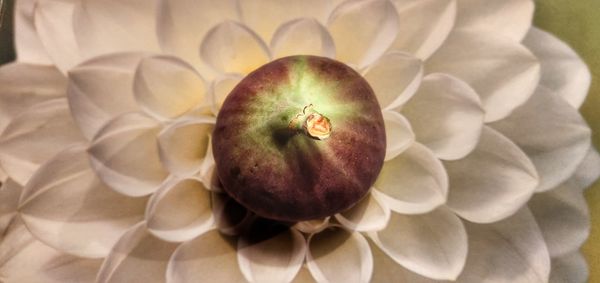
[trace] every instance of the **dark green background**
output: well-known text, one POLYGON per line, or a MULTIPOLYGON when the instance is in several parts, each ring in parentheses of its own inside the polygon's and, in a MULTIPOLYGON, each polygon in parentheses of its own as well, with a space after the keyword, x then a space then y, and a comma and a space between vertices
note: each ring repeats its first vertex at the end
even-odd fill
MULTIPOLYGON (((582 108, 582 113, 594 131, 593 140, 596 148, 600 148, 600 24, 600 0, 538 0, 536 4, 535 25, 553 33, 571 45, 584 59, 590 67, 593 75, 592 87, 589 95, 582 108)), ((592 234, 583 249, 589 263, 590 275, 590 282, 600 281, 600 182, 598 182, 585 193, 590 207, 592 218, 592 234)), ((0 63, 10 62, 15 58, 11 33, 12 27, 12 13, 13 0, 5 0, 6 12, 0 32, 0 63)))

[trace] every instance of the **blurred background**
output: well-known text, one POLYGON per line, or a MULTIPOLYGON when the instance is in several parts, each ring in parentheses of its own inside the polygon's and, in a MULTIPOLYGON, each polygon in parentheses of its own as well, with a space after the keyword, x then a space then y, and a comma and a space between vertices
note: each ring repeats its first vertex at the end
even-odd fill
MULTIPOLYGON (((593 77, 590 93, 581 109, 581 111, 593 130, 593 141, 595 146, 600 149, 600 0, 537 0, 534 21, 535 25, 553 33, 573 47, 590 67, 593 77)), ((586 198, 590 207, 592 226, 591 236, 583 248, 584 253, 588 261, 590 273, 590 282, 600 282, 600 182, 596 182, 591 188, 586 191, 586 198)), ((0 30, 0 65, 15 60, 12 36, 12 13, 14 0, 0 0, 4 2, 5 7, 0 30)))

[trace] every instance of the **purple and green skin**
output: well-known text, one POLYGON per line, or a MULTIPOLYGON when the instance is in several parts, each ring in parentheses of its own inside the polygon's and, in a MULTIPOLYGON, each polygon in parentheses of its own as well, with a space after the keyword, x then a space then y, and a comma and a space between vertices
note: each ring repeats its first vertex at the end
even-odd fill
POLYGON ((213 149, 218 175, 225 191, 246 208, 265 218, 292 222, 326 217, 350 208, 365 196, 381 170, 385 155, 386 142, 385 129, 380 107, 370 86, 358 73, 344 64, 331 59, 313 56, 293 56, 279 59, 263 66, 251 73, 238 84, 227 97, 219 113, 213 135, 213 149), (317 126, 305 121, 309 114, 314 114, 321 119, 317 126), (312 131, 306 130, 307 124, 315 129, 318 135, 311 135, 312 131))

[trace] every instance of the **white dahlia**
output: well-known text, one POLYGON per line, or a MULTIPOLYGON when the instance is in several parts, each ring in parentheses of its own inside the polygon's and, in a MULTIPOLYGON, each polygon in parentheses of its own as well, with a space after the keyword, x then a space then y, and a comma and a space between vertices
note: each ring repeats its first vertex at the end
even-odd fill
MULTIPOLYGON (((17 61, 0 67, 0 233, 0 282, 427 282, 447 280, 461 282, 584 282, 587 278, 586 263, 578 250, 589 234, 589 215, 582 193, 600 174, 600 158, 591 145, 590 130, 578 112, 590 85, 590 72, 573 50, 550 34, 531 26, 534 0, 17 0, 14 13, 17 61), (219 169, 222 139, 217 139, 217 116, 236 120, 220 109, 232 89, 250 73, 273 60, 292 55, 312 55, 331 58, 350 66, 368 82, 380 104, 387 145, 381 157, 384 166, 365 196, 356 205, 320 218, 291 223, 269 220, 235 201, 219 169)), ((366 149, 343 154, 371 161, 366 147, 386 143, 375 136, 350 140, 366 149)), ((321 135, 335 141, 337 125, 334 118, 321 135)), ((337 174, 354 177, 343 162, 328 169, 337 174)), ((292 179, 311 184, 319 178, 309 174, 292 179)), ((285 160, 292 163, 312 157, 299 154, 285 160)), ((275 205, 275 213, 290 217, 284 207, 275 205)), ((267 125, 257 121, 255 131, 267 125)))

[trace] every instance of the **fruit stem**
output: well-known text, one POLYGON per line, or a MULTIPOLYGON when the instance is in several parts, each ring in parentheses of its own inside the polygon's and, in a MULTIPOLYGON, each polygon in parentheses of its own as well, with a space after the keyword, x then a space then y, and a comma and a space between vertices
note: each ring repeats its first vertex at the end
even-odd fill
POLYGON ((314 108, 313 104, 309 104, 289 122, 289 128, 295 131, 301 132, 311 138, 318 140, 324 140, 328 138, 331 134, 332 128, 331 123, 329 118, 317 112, 314 108))

